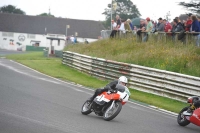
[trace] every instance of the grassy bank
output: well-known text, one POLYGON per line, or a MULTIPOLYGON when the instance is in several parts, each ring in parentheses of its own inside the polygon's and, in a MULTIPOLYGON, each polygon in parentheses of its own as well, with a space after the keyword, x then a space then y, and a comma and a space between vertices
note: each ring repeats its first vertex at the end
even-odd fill
MULTIPOLYGON (((108 82, 109 81, 102 81, 96 78, 86 74, 77 71, 73 69, 62 64, 61 59, 57 58, 49 58, 43 57, 43 53, 41 52, 33 52, 35 53, 31 53, 20 55, 11 55, 6 58, 11 59, 30 67, 41 72, 56 78, 58 78, 65 81, 69 81, 89 87, 93 89, 105 86, 108 82)), ((182 107, 187 106, 187 104, 174 100, 170 100, 172 99, 162 97, 147 93, 141 92, 136 90, 130 89, 131 94, 132 92, 131 99, 150 104, 167 110, 175 112, 179 112, 182 107)))
POLYGON ((65 48, 65 50, 67 50, 91 56, 96 57, 112 60, 123 62, 145 66, 158 69, 170 71, 185 74, 200 77, 200 48, 198 48, 194 45, 184 45, 180 43, 168 43, 156 42, 152 40, 150 40, 146 43, 139 43, 133 38, 127 38, 125 39, 112 39, 103 40, 86 45, 79 44, 75 45, 70 45, 65 48))

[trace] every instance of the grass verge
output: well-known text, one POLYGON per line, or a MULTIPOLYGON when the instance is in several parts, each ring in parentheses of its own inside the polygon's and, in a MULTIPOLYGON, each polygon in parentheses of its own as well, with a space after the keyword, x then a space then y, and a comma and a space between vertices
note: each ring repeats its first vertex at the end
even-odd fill
MULTIPOLYGON (((63 65, 60 58, 49 58, 43 57, 43 53, 41 52, 31 52, 31 53, 16 55, 10 55, 5 57, 25 65, 38 71, 56 78, 66 81, 68 81, 83 85, 84 86, 89 87, 93 89, 105 86, 108 82, 109 81, 103 81, 84 73, 78 71, 72 68, 63 65)), ((178 112, 184 107, 188 105, 185 103, 170 99, 143 92, 132 89, 130 89, 131 94, 131 99, 149 104, 160 108, 168 110, 174 112, 178 112)))
POLYGON ((180 43, 180 41, 176 43, 171 43, 157 42, 151 39, 148 42, 144 43, 138 43, 135 38, 126 38, 124 39, 107 39, 94 42, 87 45, 78 44, 76 45, 70 45, 65 48, 65 50, 66 50, 86 55, 94 57, 103 58, 108 60, 112 60, 122 62, 140 65, 143 66, 164 70, 195 76, 200 77, 200 48, 199 48, 194 45, 184 45, 180 43))

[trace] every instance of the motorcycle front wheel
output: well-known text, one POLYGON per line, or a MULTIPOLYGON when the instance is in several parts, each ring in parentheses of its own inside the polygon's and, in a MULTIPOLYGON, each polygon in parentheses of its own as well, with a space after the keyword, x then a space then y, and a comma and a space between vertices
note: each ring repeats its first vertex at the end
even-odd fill
POLYGON ((186 107, 182 109, 179 113, 177 119, 178 124, 181 126, 186 126, 191 123, 190 122, 190 121, 187 120, 183 114, 183 112, 188 110, 189 107, 186 107))
POLYGON ((110 107, 107 108, 103 115, 103 119, 107 121, 109 121, 115 118, 120 112, 122 108, 122 106, 121 102, 115 102, 115 103, 111 109, 110 108, 110 107))
POLYGON ((81 111, 82 114, 87 115, 91 113, 92 112, 91 109, 91 105, 92 103, 88 101, 86 101, 83 105, 81 111))

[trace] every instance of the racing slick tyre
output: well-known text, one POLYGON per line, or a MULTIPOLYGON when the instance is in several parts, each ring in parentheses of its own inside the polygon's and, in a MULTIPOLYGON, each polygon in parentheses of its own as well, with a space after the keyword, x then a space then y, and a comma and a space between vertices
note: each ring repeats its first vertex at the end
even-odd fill
POLYGON ((179 113, 177 117, 177 121, 180 126, 186 126, 191 123, 190 122, 190 121, 187 120, 183 114, 183 112, 188 110, 189 107, 186 107, 182 109, 179 113))
POLYGON ((120 102, 115 102, 112 108, 108 107, 106 110, 103 115, 103 119, 107 121, 109 121, 115 118, 120 112, 122 108, 122 103, 120 102))
POLYGON ((92 103, 88 101, 87 101, 83 104, 82 108, 81 113, 85 115, 87 115, 91 113, 92 111, 91 112, 91 107, 92 103))

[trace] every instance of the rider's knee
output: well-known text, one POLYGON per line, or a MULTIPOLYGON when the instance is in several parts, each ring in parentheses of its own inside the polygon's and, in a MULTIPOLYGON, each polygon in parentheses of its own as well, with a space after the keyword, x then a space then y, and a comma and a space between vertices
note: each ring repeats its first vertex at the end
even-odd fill
POLYGON ((102 93, 102 89, 96 89, 95 94, 100 95, 98 94, 102 93))

